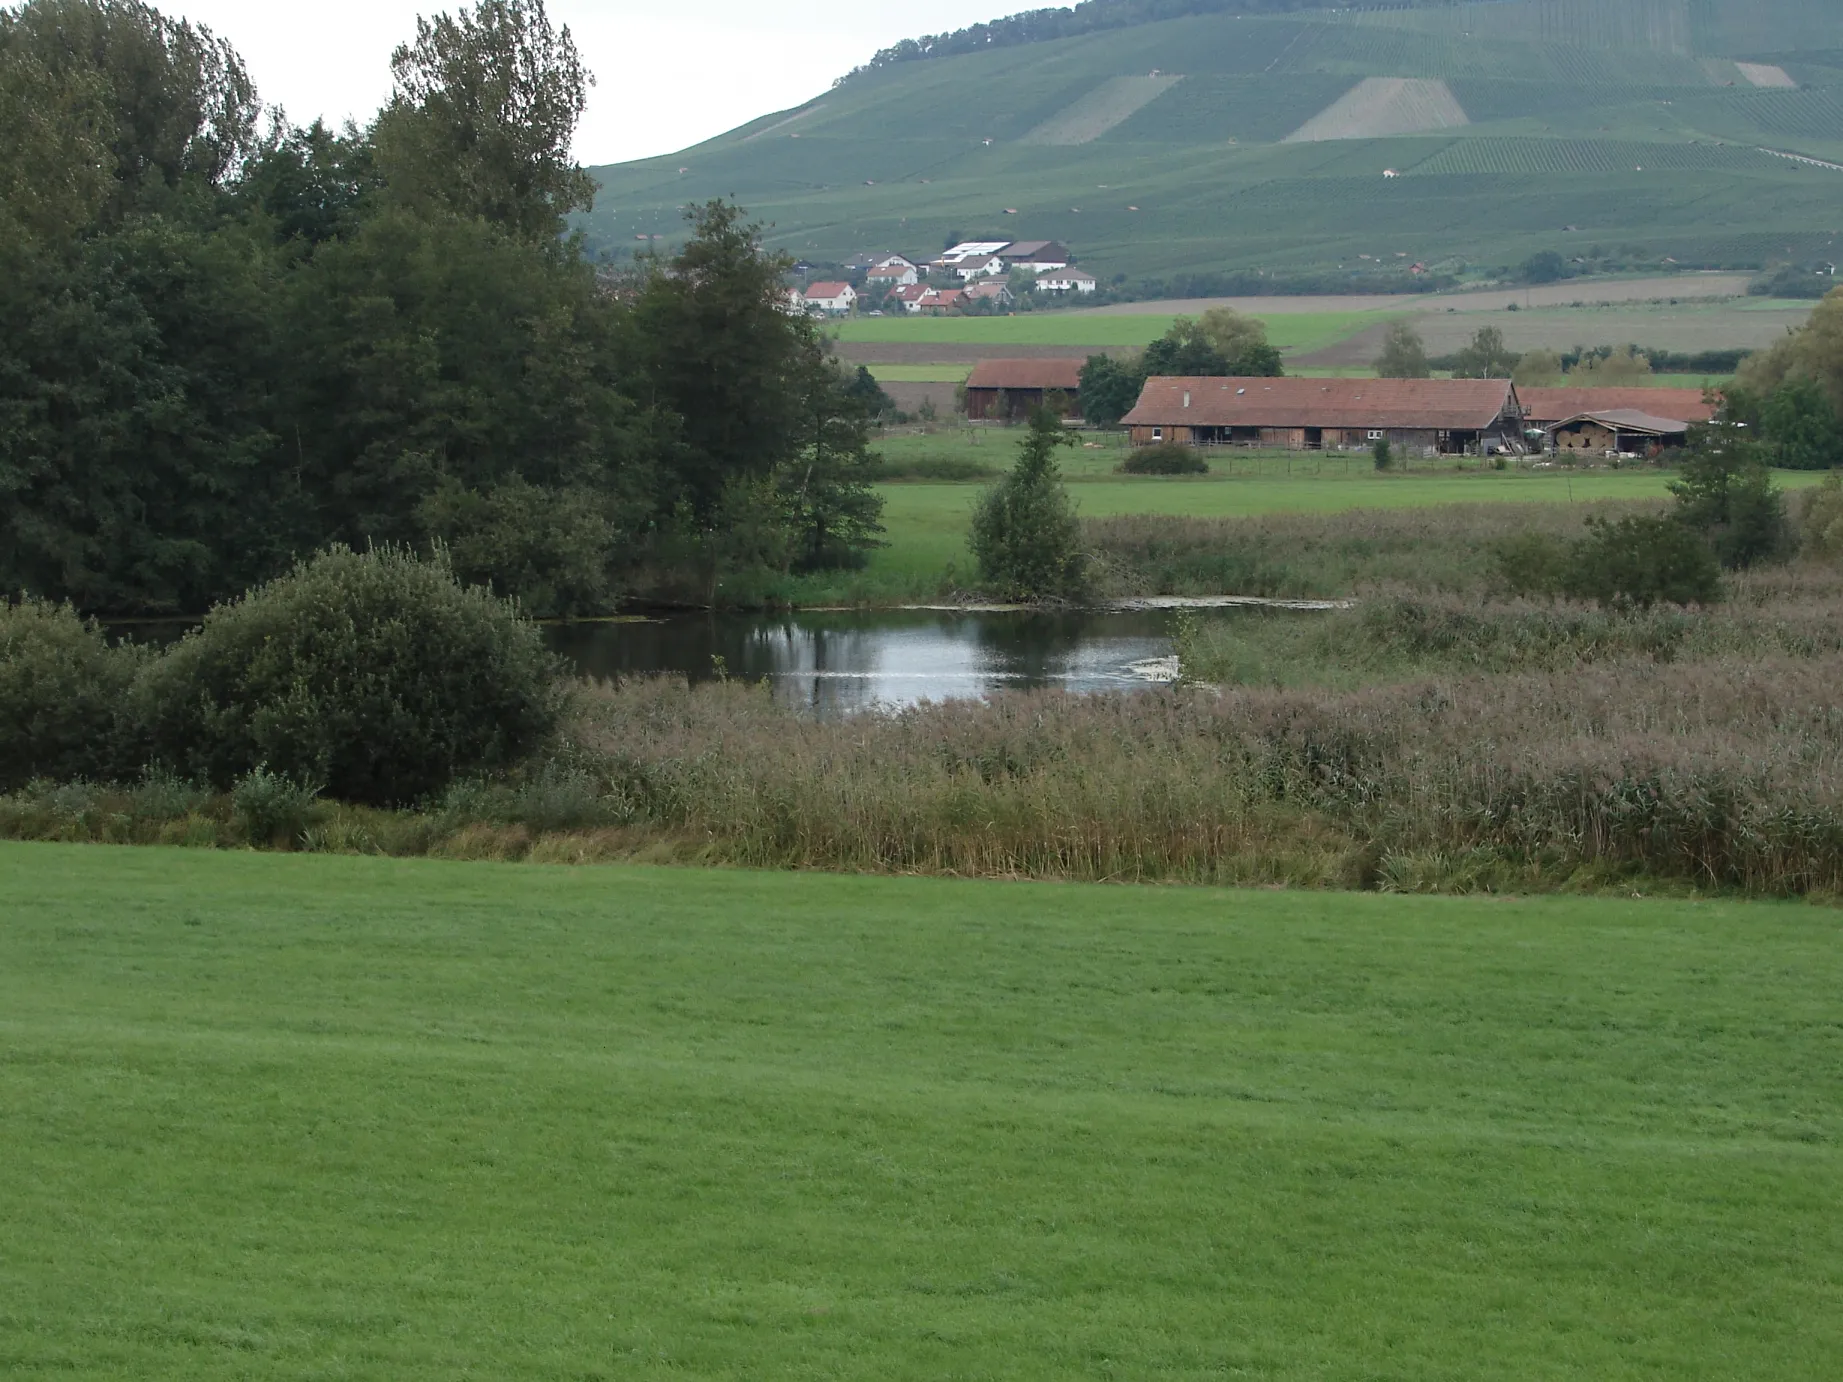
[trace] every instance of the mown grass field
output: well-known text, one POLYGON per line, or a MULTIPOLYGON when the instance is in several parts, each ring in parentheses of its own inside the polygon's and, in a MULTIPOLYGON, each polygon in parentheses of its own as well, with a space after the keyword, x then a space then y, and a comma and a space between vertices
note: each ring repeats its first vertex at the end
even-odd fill
MULTIPOLYGON (((1095 314, 1052 310, 991 317, 861 317, 839 322, 835 328, 839 340, 849 343, 905 343, 993 345, 1144 346, 1165 333, 1176 318, 1171 314, 1095 314)), ((1380 322, 1391 320, 1399 313, 1339 312, 1285 313, 1260 314, 1271 343, 1282 349, 1309 352, 1327 347, 1380 322)))
POLYGON ((720 1378, 1829 1379, 1843 1350, 1843 1226, 1834 1212, 1843 1106, 1834 996, 1843 977, 1838 913, 1808 906, 1568 899, 1493 901, 442 863, 13 844, 0 848, 0 1110, 0 1362, 11 1375, 70 1378, 720 1378))
MULTIPOLYGON (((1215 474, 1197 477, 1127 477, 1113 473, 1125 451, 1118 438, 1102 436, 1099 449, 1070 449, 1058 458, 1082 518, 1162 514, 1200 518, 1406 508, 1459 503, 1586 504, 1598 500, 1666 498, 1673 473, 1658 470, 1526 471, 1455 470, 1420 461, 1405 471, 1378 475, 1366 454, 1235 454, 1212 458, 1215 474)), ((798 604, 885 603, 932 598, 973 584, 973 564, 964 541, 980 484, 907 482, 882 485, 887 546, 874 553, 866 570, 796 578, 787 589, 798 604)), ((880 441, 878 447, 901 460, 930 455, 974 460, 1000 470, 1014 459, 1013 437, 995 428, 974 430, 972 443, 964 430, 880 441)), ((1818 481, 1816 473, 1778 472, 1776 483, 1791 491, 1818 481)))

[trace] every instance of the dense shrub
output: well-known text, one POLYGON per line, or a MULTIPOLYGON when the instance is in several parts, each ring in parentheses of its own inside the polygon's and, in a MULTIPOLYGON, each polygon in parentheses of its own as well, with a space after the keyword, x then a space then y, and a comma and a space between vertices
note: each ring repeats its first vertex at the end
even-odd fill
POLYGON ((1822 484, 1804 492, 1799 507, 1799 539, 1801 548, 1807 555, 1827 560, 1843 559, 1843 476, 1832 474, 1822 484))
POLYGON ((1716 603, 1721 597, 1721 572, 1711 546, 1674 518, 1635 517, 1609 521, 1589 520, 1589 535, 1574 545, 1563 578, 1562 593, 1606 606, 1650 607, 1660 602, 1684 605, 1716 603))
POLYGON ((393 549, 364 553, 336 547, 208 615, 203 625, 150 667, 137 686, 136 703, 155 762, 226 789, 258 768, 347 801, 378 804, 406 803, 439 791, 458 775, 508 766, 528 754, 553 728, 563 707, 555 660, 543 650, 536 629, 508 603, 479 588, 462 588, 443 560, 423 561, 393 549))
POLYGON ((36 777, 63 780, 115 777, 125 770, 121 758, 127 752, 120 713, 139 658, 133 648, 110 648, 98 624, 81 621, 70 606, 29 599, 13 604, 0 602, 0 790, 11 790, 36 777))
POLYGON ((1194 448, 1170 442, 1133 449, 1118 468, 1122 473, 1138 475, 1189 475, 1208 474, 1208 461, 1194 448))
POLYGON ((1081 528, 1053 458, 1056 448, 1074 442, 1055 415, 1041 408, 1033 414, 1015 466, 982 497, 974 513, 968 545, 978 563, 982 584, 995 597, 1017 599, 1071 597, 1084 591, 1088 578, 1081 528))

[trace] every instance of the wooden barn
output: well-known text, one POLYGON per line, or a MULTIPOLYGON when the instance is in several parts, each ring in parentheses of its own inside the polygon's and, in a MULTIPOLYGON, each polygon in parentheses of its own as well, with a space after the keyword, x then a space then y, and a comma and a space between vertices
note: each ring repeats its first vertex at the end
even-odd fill
POLYGON ((1518 390, 1529 426, 1550 430, 1562 421, 1593 413, 1630 411, 1692 424, 1710 422, 1720 404, 1719 398, 1708 399, 1701 389, 1626 387, 1583 387, 1531 388, 1518 390))
POLYGON ((996 359, 980 361, 966 380, 966 416, 971 420, 1009 421, 1026 415, 1055 394, 1067 399, 1061 410, 1068 416, 1079 415, 1080 374, 1085 360, 1077 358, 1044 358, 1040 359, 996 359))
POLYGON ((1524 424, 1516 391, 1509 380, 1409 380, 1205 377, 1148 379, 1134 409, 1123 419, 1135 446, 1172 442, 1189 445, 1238 444, 1305 450, 1368 448, 1383 438, 1396 447, 1428 454, 1462 454, 1490 449, 1521 450, 1524 424))
POLYGON ((1558 454, 1581 453, 1639 456, 1654 456, 1665 449, 1682 446, 1687 440, 1688 422, 1627 409, 1616 409, 1584 413, 1552 423, 1548 428, 1558 454))

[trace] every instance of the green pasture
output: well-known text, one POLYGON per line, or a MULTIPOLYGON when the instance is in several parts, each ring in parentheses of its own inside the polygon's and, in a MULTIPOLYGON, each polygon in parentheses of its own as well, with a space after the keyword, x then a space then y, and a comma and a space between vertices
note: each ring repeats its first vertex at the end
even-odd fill
MULTIPOLYGON (((1167 314, 1120 315, 1048 310, 998 317, 859 317, 838 323, 837 337, 844 342, 1003 345, 1142 346, 1164 334, 1176 318, 1167 314)), ((1272 344, 1284 350, 1307 352, 1323 348, 1400 314, 1376 312, 1277 313, 1260 315, 1272 344)))
MULTIPOLYGON (((1410 462, 1405 470, 1377 473, 1367 453, 1225 453, 1211 457, 1212 475, 1193 477, 1131 477, 1114 473, 1126 447, 1116 434, 1094 434, 1098 447, 1067 450, 1058 458, 1081 517, 1160 515, 1209 518, 1407 508, 1459 503, 1587 504, 1599 500, 1665 499, 1674 473, 1656 470, 1483 470, 1475 459, 1455 470, 1453 460, 1410 462)), ((887 546, 874 553, 866 570, 794 578, 785 596, 800 605, 887 603, 928 599, 973 585, 974 567, 964 539, 982 485, 974 483, 901 482, 882 485, 887 546)), ((893 457, 967 456, 1000 470, 1013 460, 1015 435, 999 427, 882 439, 877 446, 893 457)), ((1814 472, 1776 472, 1776 483, 1789 490, 1821 480, 1814 472)))
POLYGON ((1810 906, 1603 900, 1473 900, 475 864, 75 846, 3 845, 0 929, 0 1364, 10 1376, 76 1379, 824 1378, 1439 1379, 1830 1379, 1843 1352, 1843 1059, 1834 1022, 1843 965, 1838 913, 1810 906))
POLYGON ((886 383, 901 382, 944 382, 957 383, 965 380, 974 367, 970 362, 958 363, 894 364, 871 362, 867 367, 878 381, 886 383))

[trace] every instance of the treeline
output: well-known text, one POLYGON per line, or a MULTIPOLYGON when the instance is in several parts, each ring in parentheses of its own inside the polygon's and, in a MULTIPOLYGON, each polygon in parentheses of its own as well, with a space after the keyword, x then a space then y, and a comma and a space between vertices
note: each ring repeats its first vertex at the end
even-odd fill
POLYGON ((911 61, 964 54, 992 48, 1042 42, 1202 14, 1270 14, 1323 9, 1400 9, 1417 7, 1413 0, 1395 0, 1391 3, 1341 4, 1336 0, 1084 0, 1069 8, 1044 8, 1022 12, 955 31, 906 40, 878 52, 867 65, 850 75, 911 61))
POLYGON ((114 614, 202 611, 333 543, 444 551, 455 572, 548 615, 604 609, 625 592, 709 602, 768 573, 859 562, 877 540, 879 501, 867 485, 866 404, 811 323, 784 311, 783 262, 760 251, 754 227, 726 203, 692 209, 693 238, 676 258, 610 271, 564 235, 565 216, 589 206, 595 184, 568 155, 589 80, 567 30, 552 27, 541 0, 493 0, 427 21, 392 55, 393 97, 366 127, 295 126, 264 108, 233 47, 135 0, 32 0, 0 15, 0 528, 0 585, 114 614))
POLYGON ((1104 354, 1089 356, 1080 374, 1080 387, 1084 419, 1098 426, 1113 426, 1133 408, 1149 377, 1277 377, 1284 374, 1280 351, 1268 342, 1263 322, 1221 306, 1205 312, 1199 320, 1179 316, 1165 334, 1135 354, 1116 357, 1104 354))

